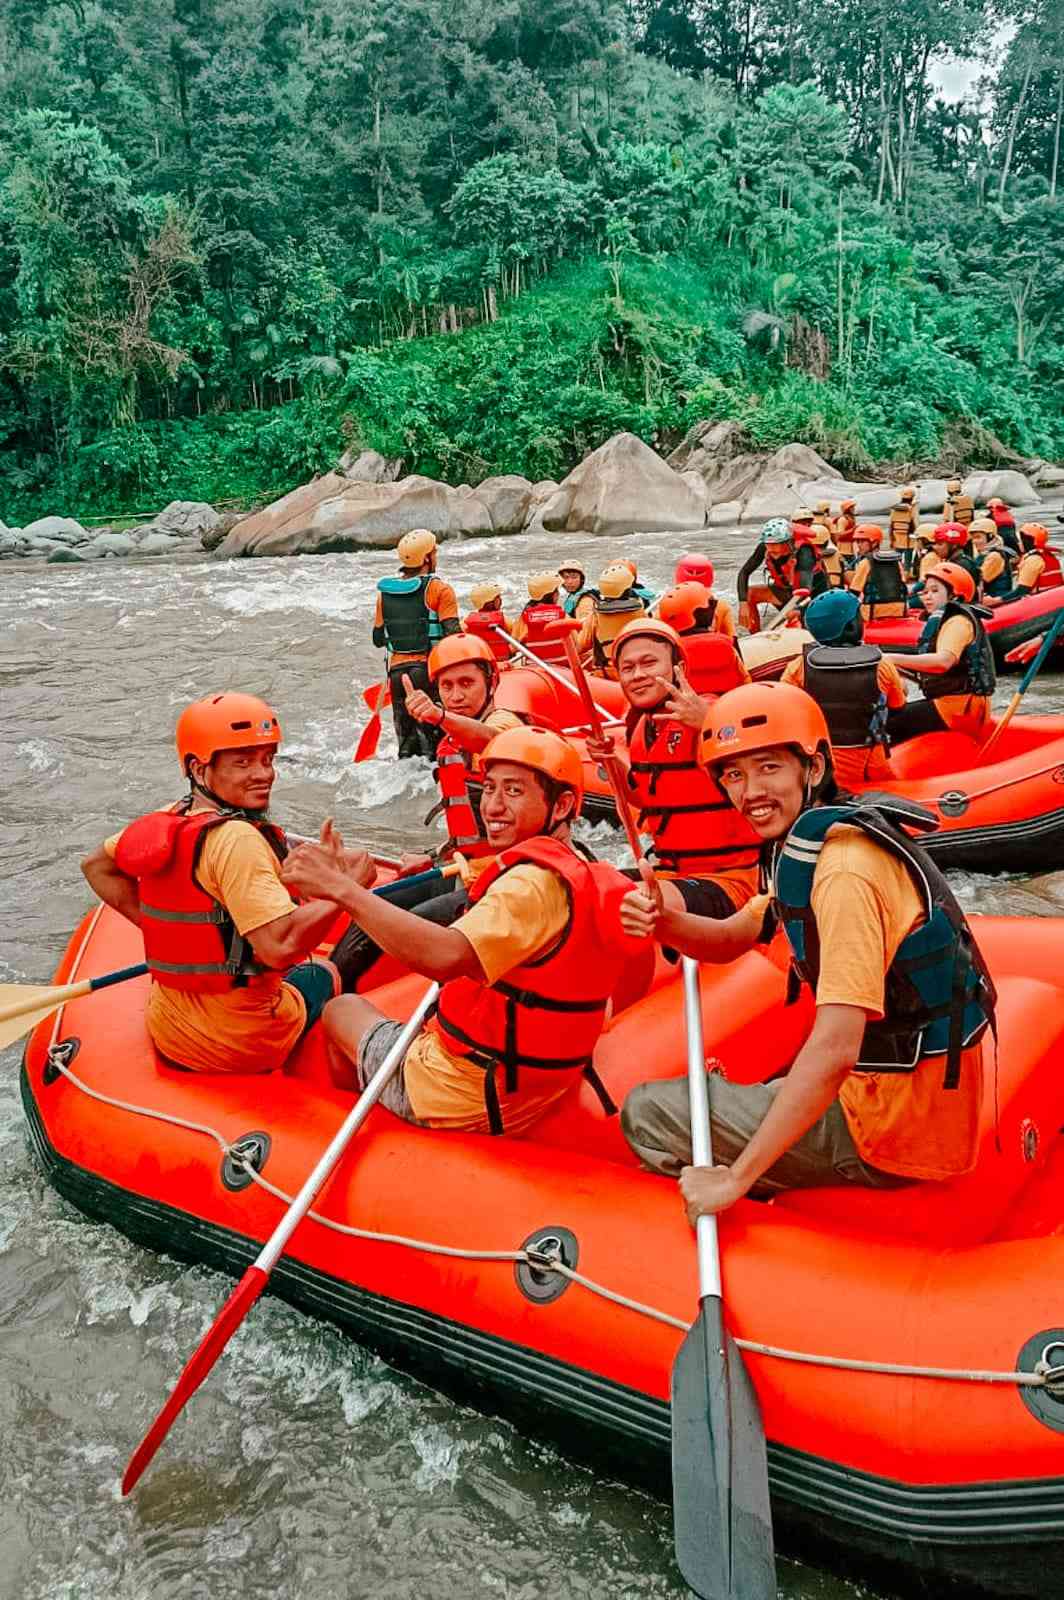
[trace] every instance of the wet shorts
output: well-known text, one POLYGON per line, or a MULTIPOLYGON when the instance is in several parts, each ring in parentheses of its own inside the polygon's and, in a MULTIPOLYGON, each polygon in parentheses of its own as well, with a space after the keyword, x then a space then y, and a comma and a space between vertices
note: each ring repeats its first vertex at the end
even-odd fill
POLYGON ((283 976, 283 981, 299 992, 305 1004, 306 1018, 301 1036, 306 1034, 319 1019, 327 1002, 340 993, 338 977, 332 967, 316 961, 306 961, 287 970, 283 976))
POLYGON ((724 919, 735 915, 737 909, 731 898, 719 884, 708 880, 688 878, 679 878, 670 880, 683 899, 685 910, 690 914, 712 919, 724 919))

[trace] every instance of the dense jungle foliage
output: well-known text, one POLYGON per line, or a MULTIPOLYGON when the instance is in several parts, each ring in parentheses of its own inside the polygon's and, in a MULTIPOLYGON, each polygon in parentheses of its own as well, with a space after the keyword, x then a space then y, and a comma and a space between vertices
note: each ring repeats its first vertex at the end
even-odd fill
POLYGON ((328 466, 346 445, 367 445, 455 483, 506 470, 555 477, 620 427, 663 445, 700 417, 739 417, 759 444, 804 440, 855 472, 888 461, 916 464, 1064 453, 1064 181, 1060 168, 1064 98, 1064 5, 1042 0, 527 0, 0 0, 0 515, 11 524, 47 510, 103 516, 186 498, 267 497, 328 466), (966 100, 947 104, 934 88, 939 67, 960 60, 973 70, 966 100))

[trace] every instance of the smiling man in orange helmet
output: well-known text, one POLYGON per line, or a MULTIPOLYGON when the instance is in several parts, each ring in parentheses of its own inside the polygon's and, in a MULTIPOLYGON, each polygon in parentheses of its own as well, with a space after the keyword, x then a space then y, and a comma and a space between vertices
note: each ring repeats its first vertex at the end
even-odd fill
MULTIPOLYGON (((448 840, 436 854, 457 857, 461 869, 458 883, 448 877, 413 883, 392 895, 392 903, 444 926, 453 922, 468 905, 467 886, 490 862, 496 850, 486 837, 478 807, 469 792, 468 779, 472 771, 479 771, 479 754, 498 733, 522 727, 521 718, 509 710, 494 707, 493 696, 498 683, 498 666, 489 644, 474 635, 464 634, 440 640, 429 656, 428 676, 439 700, 406 684, 408 714, 440 731, 434 773, 439 787, 448 840)), ((332 953, 345 991, 352 992, 383 953, 375 941, 353 924, 332 953)), ((433 856, 423 852, 403 854, 401 876, 416 877, 433 867, 433 856)))
MULTIPOLYGON (((336 922, 335 906, 322 900, 295 905, 280 876, 288 846, 283 832, 267 816, 281 731, 274 710, 258 697, 228 691, 191 704, 178 719, 176 741, 181 768, 190 785, 190 796, 168 809, 147 814, 104 843, 81 863, 83 872, 98 897, 142 929, 152 983, 145 1020, 158 1051, 172 1063, 197 1071, 263 1072, 278 1068, 339 987, 332 963, 306 960, 336 922)), ((344 851, 331 825, 325 825, 321 849, 361 882, 373 882, 374 865, 364 851, 344 851)))
MULTIPOLYGON (((437 1014, 411 1044, 402 1066, 385 1090, 383 1102, 395 1115, 433 1127, 468 1132, 519 1133, 545 1113, 590 1068, 594 1048, 605 1024, 609 1002, 629 960, 646 954, 646 940, 625 935, 619 920, 619 904, 630 885, 614 867, 584 860, 569 844, 569 826, 582 809, 583 766, 577 751, 555 732, 523 727, 499 734, 483 752, 483 820, 497 859, 470 887, 470 909, 451 927, 439 927, 368 894, 321 845, 297 846, 284 866, 285 880, 303 892, 333 900, 382 947, 414 971, 442 984, 437 1014)), ((331 1044, 336 1082, 353 1090, 367 1084, 401 1028, 360 996, 344 995, 327 1006, 324 1025, 331 1044)))
MULTIPOLYGON (((629 1094, 622 1113, 622 1131, 647 1167, 679 1177, 690 1219, 723 1210, 747 1193, 763 1199, 790 1188, 840 1184, 886 1187, 902 1182, 945 1179, 970 1170, 976 1157, 983 1097, 982 1037, 994 1012, 994 989, 966 921, 943 876, 902 828, 932 822, 927 813, 849 801, 835 789, 825 717, 810 696, 792 685, 747 685, 720 698, 707 712, 699 756, 764 843, 775 918, 786 933, 795 973, 815 994, 812 1028, 785 1075, 763 1083, 735 1084, 714 1073, 707 1076, 715 1166, 692 1168, 687 1077, 641 1084, 629 1094)), ((663 908, 648 881, 621 908, 626 926, 694 957, 715 962, 731 960, 761 942, 757 900, 729 920, 716 922, 663 908)))
POLYGON ((619 681, 629 705, 626 750, 618 753, 612 736, 587 741, 588 754, 601 761, 616 756, 626 768, 630 798, 638 810, 638 826, 653 837, 653 859, 664 880, 666 903, 709 917, 729 917, 750 898, 757 888, 759 842, 753 830, 732 808, 711 774, 700 769, 696 760, 701 726, 709 701, 703 695, 718 695, 746 680, 746 672, 730 639, 718 634, 707 639, 717 647, 716 678, 710 674, 708 654, 704 659, 700 693, 695 695, 687 682, 688 642, 664 621, 647 618, 630 622, 618 637, 613 655, 619 681))

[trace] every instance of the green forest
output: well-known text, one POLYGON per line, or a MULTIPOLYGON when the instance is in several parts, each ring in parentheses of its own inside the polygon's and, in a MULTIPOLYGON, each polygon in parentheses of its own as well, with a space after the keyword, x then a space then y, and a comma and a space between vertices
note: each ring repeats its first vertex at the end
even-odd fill
POLYGON ((806 441, 851 473, 1064 454, 1064 4, 1048 0, 476 0, 0 0, 0 516, 10 524, 49 512, 101 517, 160 506, 172 497, 249 501, 279 493, 332 464, 345 447, 371 447, 455 484, 506 471, 556 477, 622 427, 665 449, 701 418, 739 419, 755 446, 806 441), (939 96, 937 71, 966 63, 971 86, 960 104, 939 96))

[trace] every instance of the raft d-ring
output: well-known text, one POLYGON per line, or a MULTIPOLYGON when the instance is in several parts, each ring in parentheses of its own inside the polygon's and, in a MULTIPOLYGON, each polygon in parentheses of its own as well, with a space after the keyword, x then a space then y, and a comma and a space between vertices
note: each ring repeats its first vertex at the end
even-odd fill
POLYGON ((52 1086, 62 1075, 63 1069, 69 1068, 78 1053, 81 1043, 80 1038, 73 1036, 51 1045, 48 1050, 46 1063, 42 1071, 42 1083, 46 1086, 52 1086))
MULTIPOLYGON (((1064 1369, 1064 1329, 1057 1328, 1042 1331, 1028 1340, 1021 1350, 1016 1362, 1016 1370, 1045 1374, 1054 1369, 1064 1369)), ((1040 1387, 1024 1386, 1019 1392, 1025 1406, 1040 1422, 1058 1433, 1064 1433, 1064 1378, 1056 1377, 1040 1387)))
POLYGON ((958 790, 952 790, 944 793, 938 798, 938 806, 943 816, 951 818, 957 818, 964 815, 970 806, 970 798, 965 792, 958 790))
POLYGON ((558 1262, 571 1269, 576 1269, 579 1257, 579 1246, 576 1236, 567 1227, 542 1227, 526 1238, 519 1248, 534 1259, 530 1261, 520 1261, 515 1266, 515 1280, 521 1293, 534 1304, 545 1305, 558 1299, 570 1286, 570 1280, 560 1273, 551 1270, 551 1262, 558 1262))
POLYGON ((240 1192, 255 1181, 248 1167, 259 1173, 263 1170, 271 1150, 271 1139, 269 1134, 263 1131, 255 1131, 242 1136, 231 1143, 221 1167, 221 1181, 229 1191, 240 1192))

